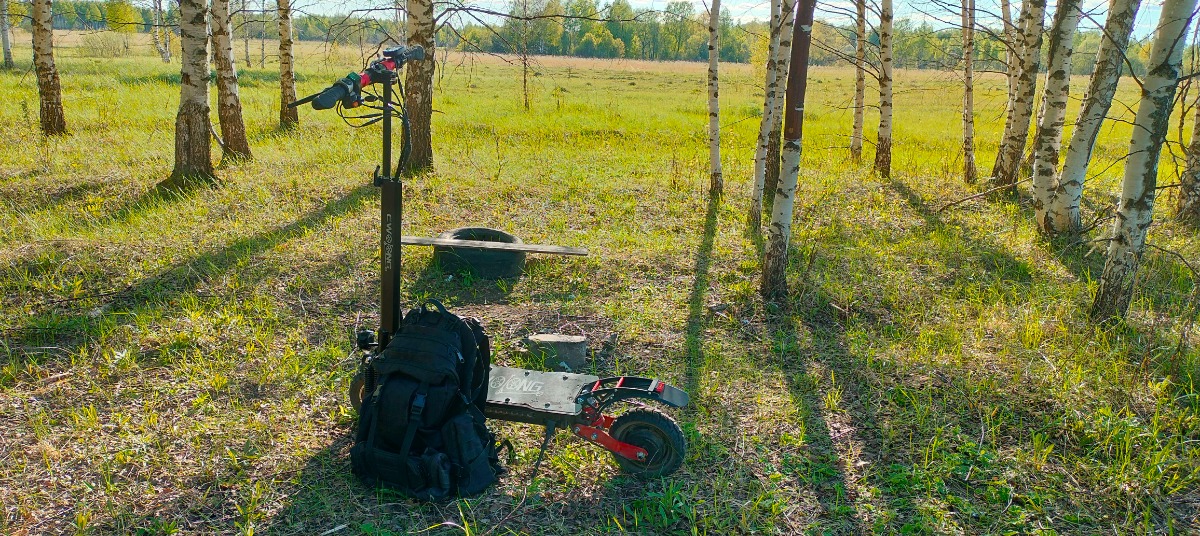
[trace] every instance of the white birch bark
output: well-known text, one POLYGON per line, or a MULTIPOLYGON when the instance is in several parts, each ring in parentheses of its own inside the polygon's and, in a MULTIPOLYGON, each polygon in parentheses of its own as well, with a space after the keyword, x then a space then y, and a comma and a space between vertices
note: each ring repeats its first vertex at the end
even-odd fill
POLYGON ((1200 96, 1198 96, 1194 106, 1196 110, 1194 115, 1192 137, 1187 150, 1185 170, 1181 173, 1180 186, 1175 209, 1175 217, 1179 221, 1195 224, 1200 222, 1200 96))
POLYGON ((720 157, 719 90, 719 77, 718 73, 719 57, 719 34, 720 0, 712 0, 711 9, 709 15, 709 40, 708 51, 709 59, 708 82, 708 101, 709 115, 708 134, 710 165, 710 178, 709 195, 716 197, 722 195, 723 185, 722 170, 720 157))
POLYGON ((298 109, 286 106, 296 100, 296 94, 293 59, 293 43, 290 0, 277 0, 279 44, 280 78, 280 87, 281 91, 279 120, 281 128, 289 128, 298 124, 298 109))
POLYGON ((1011 113, 1011 108, 1015 100, 1017 74, 1018 70, 1016 48, 1018 44, 1016 27, 1012 23, 1010 0, 1001 0, 1001 13, 1005 50, 1006 84, 1008 99, 1007 103, 1006 116, 1011 113))
POLYGON ((771 0, 771 23, 767 45, 767 60, 766 79, 763 84, 763 100, 762 119, 758 124, 758 142, 755 146, 754 159, 754 185, 750 193, 750 209, 746 216, 746 226, 757 234, 762 224, 762 210, 763 190, 767 182, 767 150, 771 136, 771 115, 775 110, 775 99, 780 97, 777 93, 779 79, 778 74, 779 32, 781 24, 780 0, 771 0))
POLYGON ((880 51, 880 67, 879 83, 880 105, 880 119, 877 137, 876 154, 874 164, 874 170, 885 178, 890 178, 892 147, 892 129, 893 89, 892 84, 893 64, 892 38, 893 16, 892 0, 881 0, 880 23, 879 27, 880 51))
POLYGON ((781 0, 782 17, 779 48, 777 54, 777 96, 771 119, 771 129, 768 139, 768 145, 766 157, 766 176, 764 194, 768 204, 773 203, 773 196, 778 187, 778 182, 780 171, 781 132, 784 115, 784 89, 790 71, 796 7, 797 0, 781 0))
MULTIPOLYGON (((163 10, 160 5, 160 12, 159 10, 161 25, 161 35, 163 46, 163 51, 161 55, 164 59, 164 63, 170 63, 172 59, 172 38, 174 34, 174 30, 167 10, 163 10)), ((167 1, 169 6, 170 0, 167 1)))
POLYGON ((237 73, 232 46, 231 23, 231 15, 229 11, 229 0, 211 0, 211 31, 217 75, 218 105, 218 115, 225 153, 223 158, 238 159, 248 159, 252 157, 247 138, 240 99, 237 73))
POLYGON ((856 12, 855 83, 854 108, 852 131, 850 149, 851 157, 856 164, 861 161, 862 152, 865 103, 865 60, 867 39, 866 30, 866 0, 855 0, 856 12))
POLYGON ((433 80, 435 68, 434 7, 432 0, 407 0, 407 31, 410 45, 422 45, 425 50, 425 59, 420 61, 411 61, 406 64, 405 100, 411 126, 412 150, 406 172, 419 172, 431 169, 433 165, 432 136, 431 126, 433 95, 433 80))
POLYGON ((11 47, 9 24, 9 17, 8 0, 0 0, 0 41, 2 41, 3 57, 3 68, 8 69, 14 68, 14 64, 11 47))
POLYGON ((1147 232, 1152 222, 1160 153, 1167 134, 1174 98, 1182 68, 1182 55, 1185 33, 1197 0, 1164 0, 1160 21, 1153 40, 1147 74, 1143 81, 1141 98, 1136 116, 1123 178, 1121 197, 1108 244, 1106 260, 1099 287, 1090 313, 1093 320, 1105 320, 1126 315, 1133 294, 1135 277, 1145 245, 1147 232))
POLYGON ((261 0, 260 4, 261 8, 259 13, 260 21, 260 68, 265 68, 266 50, 267 20, 267 0, 261 0))
POLYGON ((252 65, 250 53, 250 36, 248 14, 249 12, 247 0, 241 0, 240 11, 243 30, 242 34, 244 53, 244 64, 249 69, 252 65))
POLYGON ((963 54, 964 70, 964 90, 962 120, 963 125, 964 182, 973 183, 977 181, 977 173, 974 150, 973 92, 974 30, 975 0, 962 0, 962 9, 963 54))
POLYGON ((60 82, 53 55, 52 9, 50 0, 33 0, 32 5, 32 35, 35 69, 37 77, 40 105, 40 124, 43 134, 48 135, 66 134, 66 126, 63 108, 60 82))
POLYGON ((160 56, 164 63, 170 63, 171 59, 170 38, 170 33, 162 6, 162 0, 154 0, 151 7, 153 27, 150 32, 153 46, 160 56))
POLYGON ((1048 50, 1048 67, 1037 133, 1034 140, 1034 157, 1031 189, 1034 200, 1035 220, 1042 231, 1049 233, 1052 226, 1047 217, 1047 212, 1058 189, 1057 172, 1069 93, 1073 39, 1081 17, 1081 0, 1059 0, 1051 28, 1048 50))
POLYGON ((1046 0, 1030 0, 1023 6, 1020 24, 1021 28, 1018 59, 1020 65, 1012 109, 1006 121, 1004 133, 992 172, 992 180, 998 185, 1008 185, 1016 182, 1028 135, 1029 128, 1032 118, 1035 89, 1039 66, 1046 0))
POLYGON ((1117 92, 1117 84, 1121 78, 1121 70, 1125 65, 1125 51, 1129 46, 1129 38, 1142 0, 1112 0, 1108 7, 1108 14, 1100 40, 1100 49, 1096 55, 1096 66, 1083 97, 1083 103, 1079 108, 1079 118, 1075 120, 1075 125, 1059 177, 1056 195, 1051 199, 1046 219, 1050 224, 1049 232, 1053 235, 1078 232, 1082 225, 1080 221, 1079 206, 1083 198, 1083 184, 1101 126, 1117 92))
POLYGON ((171 176, 164 184, 168 186, 178 187, 196 179, 211 179, 213 172, 211 157, 211 139, 209 133, 208 53, 207 10, 206 0, 180 0, 179 6, 182 68, 181 66, 181 97, 175 125, 175 166, 171 176))

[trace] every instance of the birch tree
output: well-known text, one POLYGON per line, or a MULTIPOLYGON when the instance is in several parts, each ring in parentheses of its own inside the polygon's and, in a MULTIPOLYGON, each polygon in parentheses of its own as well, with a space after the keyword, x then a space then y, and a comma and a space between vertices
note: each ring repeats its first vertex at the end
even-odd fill
POLYGON ((1081 0, 1059 0, 1051 27, 1048 51, 1048 67, 1038 128, 1034 143, 1034 157, 1031 188, 1034 200, 1035 219, 1040 229, 1046 231, 1053 227, 1046 219, 1047 212, 1058 189, 1057 173, 1068 100, 1074 37, 1081 15, 1081 0))
POLYGON ((260 68, 265 68, 266 50, 267 20, 267 0, 261 0, 259 13, 260 21, 260 68))
POLYGON ((1180 178, 1180 188, 1177 200, 1175 217, 1179 221, 1191 223, 1200 223, 1200 104, 1197 104, 1194 116, 1192 136, 1187 152, 1185 169, 1180 178))
POLYGON ((48 135, 66 134, 66 124, 62 101, 60 82, 53 55, 52 11, 51 0, 32 0, 32 36, 35 68, 37 77, 40 105, 40 124, 43 134, 48 135))
POLYGON ((238 160, 252 157, 246 134, 233 50, 231 31, 232 26, 228 0, 211 0, 211 29, 217 73, 218 115, 223 140, 224 158, 238 160))
POLYGON ((1034 94, 1039 65, 1046 0, 1030 0, 1023 5, 1019 23, 1020 31, 1017 52, 1019 68, 1010 112, 1006 119, 1005 129, 991 175, 994 182, 999 185, 1007 185, 1015 183, 1027 141, 1029 128, 1032 118, 1034 94))
POLYGON ((242 35, 244 52, 244 64, 249 69, 252 65, 250 50, 249 10, 247 0, 241 0, 240 10, 241 14, 241 27, 243 27, 242 35))
POLYGON ((171 33, 167 27, 166 20, 162 6, 162 0, 154 0, 151 4, 151 12, 152 26, 150 30, 150 34, 153 46, 165 64, 171 62, 171 50, 170 39, 171 33))
POLYGON ((765 300, 779 300, 787 297, 786 270, 795 196, 801 157, 803 116, 808 70, 808 63, 816 0, 799 0, 799 12, 793 30, 794 47, 791 52, 792 67, 788 73, 786 95, 787 104, 783 131, 785 142, 782 149, 782 166, 779 186, 773 201, 771 221, 768 228, 768 238, 760 292, 765 300))
POLYGON ((12 55, 11 46, 9 24, 9 17, 8 0, 0 0, 0 44, 2 44, 3 56, 3 62, 2 67, 5 69, 11 69, 15 66, 12 55))
POLYGON ((973 92, 974 32, 975 0, 962 0, 962 24, 964 75, 964 90, 962 120, 963 124, 963 146, 964 182, 973 183, 977 181, 977 173, 974 150, 973 92))
POLYGON ((851 157, 855 163, 861 162, 862 153, 865 101, 865 60, 867 40, 866 29, 866 0, 855 0, 856 14, 855 82, 853 123, 850 148, 851 157))
POLYGON ((405 103, 410 120, 412 150, 406 172, 411 173, 426 171, 433 167, 432 135, 431 127, 433 94, 433 81, 435 66, 435 45, 434 6, 432 0, 407 0, 407 31, 410 45, 419 45, 425 48, 425 59, 406 63, 405 103))
POLYGON ((298 124, 298 109, 286 105, 296 100, 296 94, 293 59, 293 38, 290 0, 277 0, 279 44, 280 78, 280 87, 281 91, 279 119, 281 128, 290 128, 298 124))
POLYGON ((1002 35, 1004 36, 1006 76, 1007 102, 1006 116, 1011 113, 1011 107, 1014 103, 1017 83, 1017 75, 1019 68, 1016 61, 1017 55, 1016 47, 1018 43, 1017 33, 1012 21, 1010 0, 1001 0, 1002 35))
MULTIPOLYGON (((782 86, 787 75, 788 58, 784 58, 783 41, 790 44, 794 3, 786 0, 772 0, 771 7, 772 11, 765 80, 764 103, 756 149, 753 186, 748 216, 748 228, 757 233, 761 225, 764 191, 767 181, 767 174, 771 147, 773 143, 772 133, 779 135, 775 125, 779 123, 778 117, 782 112, 783 91, 782 86), (789 35, 784 37, 785 30, 789 35)), ((790 55, 790 45, 786 53, 790 55)))
POLYGON ((1115 95, 1124 63, 1130 37, 1141 0, 1111 0, 1093 72, 1086 90, 1065 156, 1061 173, 1057 179, 1054 193, 1045 205, 1046 214, 1038 217, 1039 223, 1047 234, 1053 235, 1077 233, 1081 227, 1080 207, 1087 168, 1101 127, 1115 95))
POLYGON ((892 123, 893 93, 892 64, 893 60, 892 41, 893 17, 892 0, 881 0, 879 35, 880 72, 878 81, 880 98, 880 119, 878 131, 874 170, 885 178, 890 178, 892 146, 892 123))
POLYGON ((719 87, 718 65, 719 61, 719 37, 718 30, 720 22, 720 0, 712 0, 709 16, 709 33, 708 56, 709 61, 708 78, 708 99, 709 117, 708 134, 710 165, 710 180, 709 195, 715 197, 722 195, 723 185, 721 162, 720 158, 719 87))
POLYGON ((796 0, 781 0, 781 6, 783 19, 780 34, 780 42, 777 54, 777 90, 774 110, 771 117, 772 124, 770 133, 768 137, 768 145, 766 157, 766 174, 764 194, 768 205, 772 205, 775 193, 778 188, 781 162, 782 126, 784 115, 784 100, 783 89, 787 79, 791 62, 795 18, 796 0))
POLYGON ((1143 80, 1141 96, 1125 165, 1121 196, 1108 244, 1106 261, 1090 314, 1095 321, 1125 316, 1133 294, 1135 277, 1145 246, 1146 235, 1151 222, 1157 184, 1158 162, 1169 124, 1174 98, 1182 68, 1182 54, 1186 31, 1197 0, 1164 0, 1159 23, 1153 39, 1147 73, 1143 80))
POLYGON ((209 75, 208 60, 207 6, 205 0, 179 0, 181 54, 181 93, 175 128, 175 166, 171 176, 163 185, 171 187, 180 187, 193 180, 211 180, 213 176, 209 127, 208 80, 209 75))

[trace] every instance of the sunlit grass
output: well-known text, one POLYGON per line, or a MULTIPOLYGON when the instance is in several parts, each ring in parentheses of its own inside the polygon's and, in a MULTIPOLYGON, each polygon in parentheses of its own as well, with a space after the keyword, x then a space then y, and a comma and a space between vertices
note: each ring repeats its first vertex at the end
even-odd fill
MULTIPOLYGON (((242 71, 243 99, 255 160, 219 168, 220 185, 177 195, 150 190, 171 170, 178 69, 148 56, 94 61, 65 50, 60 59, 70 136, 45 140, 36 133, 37 97, 28 60, 0 80, 0 315, 1 533, 320 533, 346 524, 346 533, 395 534, 437 526, 444 533, 710 533, 1078 533, 1197 531, 1200 401, 1195 384, 1200 357, 1183 330, 1190 327, 1192 272, 1168 254, 1149 250, 1128 324, 1093 328, 1084 315, 1103 259, 1084 245, 1050 244, 1038 236, 1027 202, 1004 196, 937 210, 978 190, 959 181, 959 88, 952 73, 898 72, 895 180, 883 181, 847 159, 851 70, 813 68, 791 274, 793 299, 786 310, 766 309, 756 296, 760 263, 743 221, 760 96, 748 66, 729 66, 722 84, 723 146, 728 195, 716 208, 711 250, 702 252, 706 185, 704 65, 540 59, 531 112, 523 111, 517 67, 497 58, 451 56, 441 67, 434 118, 436 173, 406 180, 404 234, 429 235, 463 225, 497 226, 532 242, 588 247, 589 258, 533 257, 525 278, 499 283, 441 271, 422 248, 404 249, 405 296, 438 298, 485 321, 503 363, 532 364, 518 352, 520 336, 540 329, 583 333, 598 351, 596 372, 655 375, 690 389, 694 406, 677 414, 692 448, 676 476, 646 485, 625 477, 595 448, 560 434, 535 480, 527 480, 541 430, 503 423, 496 428, 517 446, 512 470, 494 491, 454 506, 421 506, 363 489, 350 475, 346 454, 354 417, 345 400, 354 327, 376 321, 377 200, 368 178, 378 159, 378 130, 346 128, 334 114, 303 109, 298 130, 278 131, 275 65, 242 71)), ((1116 121, 1102 132, 1085 218, 1102 211, 1116 187, 1130 126, 1116 121)), ((361 51, 305 45, 300 54, 300 94, 316 91, 359 65, 361 51)), ((987 173, 1002 124, 1003 79, 990 75, 977 87, 979 162, 987 173)), ((1160 210, 1150 241, 1196 260, 1195 230, 1168 223, 1160 210)), ((1166 160, 1162 184, 1176 171, 1166 160)), ((1131 83, 1119 97, 1132 104, 1131 83)))

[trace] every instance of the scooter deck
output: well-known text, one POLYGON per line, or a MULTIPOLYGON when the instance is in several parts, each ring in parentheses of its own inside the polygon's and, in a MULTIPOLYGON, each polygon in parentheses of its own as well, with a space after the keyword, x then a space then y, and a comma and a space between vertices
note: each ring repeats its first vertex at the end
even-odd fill
POLYGON ((576 400, 582 392, 596 383, 601 378, 592 375, 558 372, 544 372, 498 366, 491 366, 487 403, 485 410, 486 417, 535 424, 543 424, 551 418, 563 422, 582 413, 583 407, 576 400))

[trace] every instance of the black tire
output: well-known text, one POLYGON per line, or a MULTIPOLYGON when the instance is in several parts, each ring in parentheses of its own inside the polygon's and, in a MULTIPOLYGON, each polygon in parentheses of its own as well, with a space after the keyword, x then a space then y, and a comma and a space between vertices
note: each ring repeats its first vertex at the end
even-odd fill
MULTIPOLYGON (((453 273, 465 271, 484 279, 518 278, 523 272, 527 253, 520 251, 508 251, 449 246, 434 246, 434 259, 444 271, 453 273)), ((479 227, 466 227, 443 232, 436 238, 463 240, 471 240, 517 244, 523 244, 522 240, 517 237, 499 230, 479 227)))
POLYGON ((660 412, 649 409, 635 409, 620 416, 615 420, 610 430, 612 436, 617 440, 643 448, 648 452, 647 461, 636 461, 627 459, 614 453, 613 457, 622 470, 641 479, 652 479, 668 475, 676 471, 682 465, 686 452, 686 440, 680 427, 672 418, 660 412))
POLYGON ((360 370, 353 378, 349 390, 349 402, 356 412, 360 410, 363 401, 366 395, 365 391, 366 383, 366 373, 360 370))

